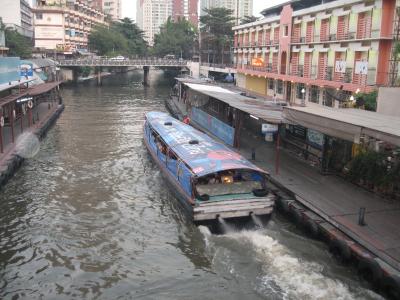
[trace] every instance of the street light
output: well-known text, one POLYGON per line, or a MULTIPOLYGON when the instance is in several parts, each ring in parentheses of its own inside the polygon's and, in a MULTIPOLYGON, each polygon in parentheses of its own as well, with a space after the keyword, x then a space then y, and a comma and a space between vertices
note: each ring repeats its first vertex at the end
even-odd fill
POLYGON ((302 94, 302 99, 301 106, 305 107, 306 106, 305 101, 305 95, 306 91, 305 88, 302 88, 301 92, 302 94))

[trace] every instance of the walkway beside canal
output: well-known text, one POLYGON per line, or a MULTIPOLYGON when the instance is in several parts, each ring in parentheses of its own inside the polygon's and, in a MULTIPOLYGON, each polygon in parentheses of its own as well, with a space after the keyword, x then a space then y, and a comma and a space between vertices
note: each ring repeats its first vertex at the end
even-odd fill
POLYGON ((280 165, 278 175, 275 171, 276 150, 272 143, 268 144, 260 138, 247 131, 243 131, 241 145, 245 145, 239 151, 247 157, 251 159, 251 149, 256 148, 256 157, 255 164, 270 172, 273 179, 295 195, 296 199, 311 210, 317 213, 327 221, 345 233, 374 254, 394 267, 399 271, 400 267, 400 222, 400 203, 380 197, 334 175, 323 176, 316 169, 282 149, 280 151, 280 165), (358 214, 361 207, 366 208, 365 226, 358 225, 358 214))

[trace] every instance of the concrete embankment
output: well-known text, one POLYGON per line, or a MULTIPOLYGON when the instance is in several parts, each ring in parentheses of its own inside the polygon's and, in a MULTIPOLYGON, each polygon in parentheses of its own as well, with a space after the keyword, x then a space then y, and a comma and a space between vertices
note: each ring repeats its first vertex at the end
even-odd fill
MULTIPOLYGON (((0 158, 0 187, 2 187, 15 173, 21 165, 25 158, 19 153, 30 149, 21 149, 21 147, 30 147, 29 143, 24 143, 18 144, 18 139, 16 144, 14 143, 8 146, 5 151, 0 158)), ((64 104, 61 104, 51 110, 40 122, 31 127, 26 130, 27 133, 31 133, 39 140, 43 139, 47 132, 50 128, 55 122, 58 118, 64 109, 64 104)))

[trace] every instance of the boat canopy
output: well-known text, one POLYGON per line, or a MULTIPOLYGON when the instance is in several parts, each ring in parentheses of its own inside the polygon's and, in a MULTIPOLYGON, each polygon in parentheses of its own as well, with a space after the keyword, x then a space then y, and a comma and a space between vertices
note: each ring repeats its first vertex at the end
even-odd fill
POLYGON ((150 112, 145 115, 150 125, 168 146, 183 162, 187 164, 192 171, 197 177, 201 177, 210 174, 226 170, 241 169, 246 169, 266 174, 268 173, 252 164, 246 159, 226 146, 215 141, 205 134, 190 126, 184 124, 165 113, 159 112, 150 112))

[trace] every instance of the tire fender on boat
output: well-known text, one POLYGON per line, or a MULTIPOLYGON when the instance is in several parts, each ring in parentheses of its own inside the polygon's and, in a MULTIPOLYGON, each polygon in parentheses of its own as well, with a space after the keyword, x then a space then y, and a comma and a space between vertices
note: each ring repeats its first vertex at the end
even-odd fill
POLYGON ((383 276, 383 271, 378 262, 372 257, 364 257, 359 260, 357 268, 360 275, 374 284, 377 285, 379 284, 383 276))
POLYGON ((302 210, 295 207, 291 205, 289 205, 289 210, 297 225, 298 224, 303 224, 303 217, 302 210))
POLYGON ((400 277, 396 275, 391 275, 388 277, 384 278, 381 286, 383 291, 389 298, 390 299, 400 299, 400 277))
POLYGON ((334 239, 331 240, 329 244, 329 249, 335 256, 339 256, 340 259, 345 262, 349 261, 351 259, 352 253, 350 246, 346 243, 346 241, 334 238, 334 239))
POLYGON ((320 234, 320 230, 318 225, 314 220, 310 219, 306 219, 304 223, 305 228, 307 232, 311 234, 312 237, 317 238, 320 234))

